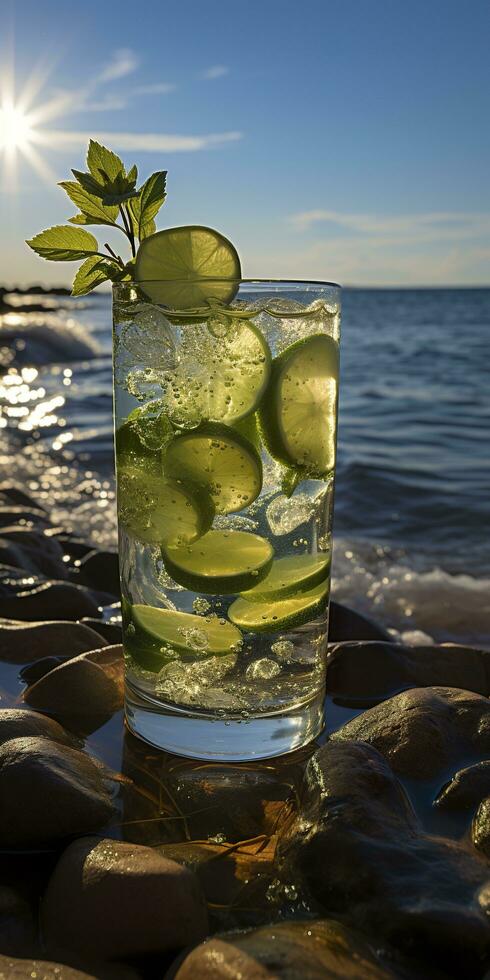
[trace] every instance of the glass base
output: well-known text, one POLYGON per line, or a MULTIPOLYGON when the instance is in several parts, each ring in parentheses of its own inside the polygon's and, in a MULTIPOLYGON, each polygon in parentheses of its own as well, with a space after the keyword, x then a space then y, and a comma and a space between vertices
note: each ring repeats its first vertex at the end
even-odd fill
POLYGON ((293 752, 313 740, 321 732, 324 722, 324 693, 320 692, 308 701, 271 714, 260 715, 246 720, 238 718, 225 719, 203 713, 193 713, 146 698, 127 684, 125 706, 127 724, 132 733, 151 745, 172 754, 198 759, 235 762, 256 760, 278 756, 293 752))

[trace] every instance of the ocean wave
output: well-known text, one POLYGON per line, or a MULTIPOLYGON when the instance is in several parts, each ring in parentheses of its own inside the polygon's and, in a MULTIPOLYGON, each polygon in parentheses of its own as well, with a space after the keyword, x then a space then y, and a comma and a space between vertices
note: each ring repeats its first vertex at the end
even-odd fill
POLYGON ((0 317, 0 348, 3 348, 8 364, 13 367, 30 365, 43 366, 58 362, 69 363, 96 357, 100 348, 85 326, 73 318, 65 316, 61 319, 58 315, 9 312, 0 317))

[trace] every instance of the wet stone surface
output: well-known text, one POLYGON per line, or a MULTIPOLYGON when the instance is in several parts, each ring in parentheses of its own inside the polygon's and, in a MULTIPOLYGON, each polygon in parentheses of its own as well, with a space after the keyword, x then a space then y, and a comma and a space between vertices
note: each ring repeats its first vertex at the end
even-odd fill
MULTIPOLYGON (((0 497, 0 635, 0 976, 63 978, 225 978, 231 980, 345 978, 365 980, 468 977, 481 980, 490 966, 490 764, 489 651, 449 645, 411 646, 396 643, 381 626, 342 605, 332 605, 325 731, 317 742, 290 756, 256 763, 219 764, 182 759, 150 748, 125 731, 122 716, 122 664, 115 556, 49 525, 49 516, 19 488, 3 485, 0 497)), ((273 651, 277 663, 289 663, 295 650, 273 651)))

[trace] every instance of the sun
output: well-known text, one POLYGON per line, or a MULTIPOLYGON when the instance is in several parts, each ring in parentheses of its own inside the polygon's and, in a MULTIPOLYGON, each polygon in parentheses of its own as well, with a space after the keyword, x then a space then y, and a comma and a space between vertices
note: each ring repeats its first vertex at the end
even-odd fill
POLYGON ((4 103, 0 109, 0 150, 25 150, 35 134, 30 124, 29 115, 20 108, 11 103, 4 103))

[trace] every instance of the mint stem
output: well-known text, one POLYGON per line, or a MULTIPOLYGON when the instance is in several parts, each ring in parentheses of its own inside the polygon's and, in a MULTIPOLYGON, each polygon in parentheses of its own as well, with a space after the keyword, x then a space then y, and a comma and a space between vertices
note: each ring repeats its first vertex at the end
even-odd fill
POLYGON ((107 249, 110 254, 114 259, 116 261, 122 266, 120 267, 124 267, 124 263, 121 257, 114 252, 114 251, 108 243, 104 243, 105 248, 107 249))
POLYGON ((130 243, 132 255, 133 259, 136 255, 135 242, 134 237, 131 226, 131 223, 122 204, 121 203, 119 209, 124 226, 125 231, 130 243))

